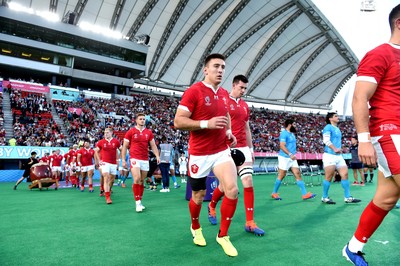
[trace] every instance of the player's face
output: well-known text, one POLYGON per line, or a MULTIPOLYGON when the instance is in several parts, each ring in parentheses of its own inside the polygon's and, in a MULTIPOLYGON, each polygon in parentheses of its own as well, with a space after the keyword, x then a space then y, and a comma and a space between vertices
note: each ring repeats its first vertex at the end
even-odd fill
POLYGON ((136 121, 137 125, 142 126, 146 125, 145 124, 145 117, 144 116, 140 116, 136 118, 136 121))
POLYGON ((239 83, 233 83, 233 85, 231 95, 235 98, 239 98, 243 97, 246 92, 247 88, 247 83, 245 83, 241 81, 237 82, 239 83))
POLYGON ((86 142, 85 141, 84 146, 86 149, 90 148, 90 143, 89 142, 86 142))
POLYGON ((218 86, 222 81, 223 76, 225 72, 225 61, 221 59, 215 58, 213 60, 212 58, 204 68, 205 82, 210 84, 214 86, 218 86))
POLYGON ((339 116, 336 114, 334 114, 331 119, 332 122, 338 123, 339 121, 339 116))
POLYGON ((108 139, 112 138, 112 132, 107 130, 105 131, 104 132, 104 136, 107 140, 108 139))

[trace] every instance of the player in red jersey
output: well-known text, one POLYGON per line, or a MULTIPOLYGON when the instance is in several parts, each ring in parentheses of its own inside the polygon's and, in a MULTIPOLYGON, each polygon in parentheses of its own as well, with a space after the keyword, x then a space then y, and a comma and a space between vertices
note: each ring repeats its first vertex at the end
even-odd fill
POLYGON ((74 187, 80 188, 79 187, 80 172, 80 168, 77 164, 77 158, 78 146, 79 145, 75 144, 73 145, 73 149, 69 151, 68 160, 69 160, 70 176, 72 176, 71 181, 74 187))
POLYGON ((81 192, 85 191, 84 190, 84 186, 86 181, 86 177, 88 177, 89 188, 89 192, 94 192, 93 187, 94 162, 93 164, 94 157, 94 150, 90 148, 90 144, 89 140, 84 142, 84 147, 81 148, 77 153, 77 163, 80 168, 81 176, 81 192))
POLYGON ((378 165, 378 180, 375 194, 372 200, 363 211, 357 228, 351 240, 342 250, 342 255, 349 261, 356 265, 368 265, 364 258, 363 247, 375 231, 380 225, 387 214, 396 204, 400 195, 400 85, 400 4, 393 8, 389 15, 389 21, 391 32, 389 43, 383 44, 368 52, 361 61, 357 73, 357 77, 352 106, 355 125, 358 135, 359 146, 358 151, 360 159, 364 165, 374 166, 378 165))
MULTIPOLYGON (((155 143, 154 136, 152 132, 145 127, 145 115, 142 113, 137 113, 135 121, 137 125, 126 132, 121 152, 121 158, 126 158, 127 151, 129 148, 129 157, 130 167, 133 179, 132 189, 136 205, 136 212, 142 212, 145 208, 141 202, 144 190, 144 180, 146 177, 149 170, 149 160, 148 151, 149 145, 157 159, 157 164, 161 163, 160 162, 159 152, 155 143)), ((127 164, 125 160, 123 160, 122 165, 123 168, 127 168, 127 164)))
POLYGON ((43 154, 45 155, 40 159, 40 162, 42 162, 50 165, 50 159, 51 161, 50 154, 51 153, 47 152, 43 154))
MULTIPOLYGON (((231 119, 232 126, 232 134, 236 137, 237 141, 235 148, 243 152, 245 156, 245 161, 242 165, 237 167, 237 171, 243 185, 244 191, 244 196, 243 194, 246 218, 245 230, 259 236, 263 236, 265 231, 258 227, 254 221, 254 193, 252 176, 253 170, 254 155, 252 141, 252 136, 249 123, 250 111, 246 102, 241 97, 245 94, 249 80, 243 75, 236 75, 233 80, 232 88, 228 102, 228 108, 231 119)), ((223 189, 220 184, 213 192, 212 199, 208 207, 209 215, 208 213, 210 224, 217 225, 216 213, 215 209, 218 202, 224 194, 223 189)))
POLYGON ((119 160, 119 156, 118 152, 121 146, 120 141, 112 137, 113 131, 111 128, 106 128, 104 132, 104 138, 98 141, 95 148, 95 165, 100 168, 100 172, 104 179, 104 188, 106 200, 107 205, 112 203, 110 195, 110 186, 111 182, 114 182, 115 176, 117 173, 117 168, 119 160))
POLYGON ((69 184, 70 178, 70 169, 69 160, 70 156, 69 155, 71 151, 73 148, 71 145, 68 152, 64 154, 64 168, 65 178, 66 186, 70 185, 69 184))
POLYGON ((237 256, 238 252, 232 244, 228 235, 228 230, 236 208, 238 199, 237 170, 226 141, 230 139, 233 147, 236 143, 236 139, 232 133, 228 108, 229 93, 219 86, 222 80, 225 70, 225 57, 220 54, 210 54, 205 60, 203 71, 205 77, 202 82, 197 82, 187 89, 183 95, 175 115, 174 124, 176 128, 190 131, 189 146, 189 176, 188 180, 192 190, 192 197, 189 203, 189 207, 192 223, 190 229, 192 233, 194 245, 206 246, 199 220, 202 203, 206 193, 206 179, 211 169, 219 180, 225 194, 220 208, 221 216, 220 229, 216 239, 228 256, 237 256))
POLYGON ((60 149, 56 149, 50 159, 50 165, 52 170, 53 176, 55 179, 60 180, 61 166, 61 164, 63 160, 64 159, 62 155, 60 155, 60 149))

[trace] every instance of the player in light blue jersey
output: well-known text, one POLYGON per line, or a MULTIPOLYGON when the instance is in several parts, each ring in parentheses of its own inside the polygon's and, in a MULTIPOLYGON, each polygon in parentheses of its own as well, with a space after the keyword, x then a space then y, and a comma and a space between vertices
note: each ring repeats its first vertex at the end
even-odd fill
POLYGON ((123 158, 120 159, 119 167, 120 179, 118 182, 118 186, 121 186, 122 188, 126 188, 125 182, 129 175, 130 169, 129 157, 129 153, 127 153, 125 159, 126 165, 127 163, 127 168, 125 168, 121 165, 123 165, 123 158))
POLYGON ((317 195, 306 191, 305 185, 302 179, 296 157, 296 139, 295 135, 296 129, 294 126, 294 120, 288 118, 285 122, 285 129, 281 132, 279 140, 280 140, 280 150, 278 156, 278 167, 279 169, 278 176, 275 182, 273 191, 271 197, 276 200, 282 200, 278 193, 278 191, 283 179, 284 179, 288 170, 291 169, 296 179, 296 182, 300 189, 302 194, 302 199, 305 200, 314 198, 317 195))
POLYGON ((326 117, 326 121, 327 125, 325 126, 322 133, 323 135, 323 143, 325 144, 323 158, 323 162, 325 173, 325 178, 323 182, 323 189, 322 202, 328 204, 337 204, 333 200, 328 197, 328 194, 331 182, 336 170, 337 170, 341 178, 341 184, 344 190, 344 201, 347 203, 356 203, 361 201, 361 200, 354 198, 350 195, 350 187, 348 179, 348 168, 342 156, 342 133, 338 127, 339 117, 336 112, 329 112, 326 117))

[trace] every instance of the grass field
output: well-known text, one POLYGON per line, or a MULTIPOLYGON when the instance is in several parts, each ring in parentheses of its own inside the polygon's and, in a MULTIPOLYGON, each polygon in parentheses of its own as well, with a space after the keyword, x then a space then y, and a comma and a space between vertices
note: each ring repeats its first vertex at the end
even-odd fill
MULTIPOLYGON (((322 187, 316 186, 308 189, 317 194, 317 198, 303 202, 297 185, 281 186, 280 193, 283 201, 275 201, 270 198, 275 175, 259 175, 254 177, 255 191, 255 219, 258 225, 266 231, 265 237, 257 237, 244 231, 244 213, 242 192, 239 196, 238 208, 229 232, 233 243, 239 252, 238 257, 233 258, 226 256, 215 240, 219 226, 213 226, 208 222, 206 203, 204 203, 200 220, 207 243, 207 247, 198 247, 193 244, 189 229, 190 221, 185 193, 185 185, 168 193, 145 191, 143 200, 146 210, 142 213, 136 213, 131 188, 114 187, 113 205, 105 205, 105 199, 99 197, 97 186, 95 193, 81 192, 74 189, 44 190, 29 190, 27 183, 22 183, 15 192, 12 183, 0 183, 0 265, 185 265, 349 265, 341 255, 342 248, 351 237, 356 227, 361 212, 371 199, 375 189, 375 184, 368 184, 364 187, 351 187, 352 195, 363 200, 360 204, 344 204, 343 199, 343 190, 340 184, 333 183, 330 190, 330 197, 337 201, 337 205, 325 205, 320 202, 322 187)), ((384 222, 371 239, 364 250, 368 262, 372 265, 400 265, 400 257, 398 253, 400 230, 399 224, 400 208, 390 212, 384 222)))

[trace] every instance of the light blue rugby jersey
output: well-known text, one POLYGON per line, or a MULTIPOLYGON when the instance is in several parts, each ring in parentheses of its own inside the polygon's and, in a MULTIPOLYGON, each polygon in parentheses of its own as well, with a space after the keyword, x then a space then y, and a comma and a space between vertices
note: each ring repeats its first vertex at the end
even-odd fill
MULTIPOLYGON (((328 134, 330 135, 330 140, 335 147, 337 148, 341 148, 342 144, 342 134, 339 128, 330 124, 329 124, 325 126, 323 130, 323 135, 328 134)), ((325 145, 324 150, 325 153, 333 154, 334 155, 338 155, 332 149, 325 145)))
MULTIPOLYGON (((279 140, 280 142, 284 142, 286 143, 286 147, 290 153, 295 154, 296 154, 296 138, 294 134, 290 132, 285 129, 280 134, 279 140)), ((288 158, 290 158, 291 157, 287 154, 281 149, 280 148, 279 155, 288 158)))

